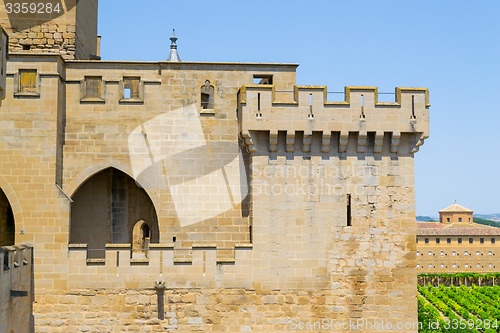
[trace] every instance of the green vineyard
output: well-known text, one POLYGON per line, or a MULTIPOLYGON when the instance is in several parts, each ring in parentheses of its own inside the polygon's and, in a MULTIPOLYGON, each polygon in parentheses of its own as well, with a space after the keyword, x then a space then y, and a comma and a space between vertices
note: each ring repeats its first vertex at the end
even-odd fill
POLYGON ((446 286, 441 284, 435 286, 428 284, 426 286, 418 285, 418 308, 419 332, 482 332, 489 333, 500 332, 500 286, 496 285, 490 286, 479 286, 472 284, 468 286, 464 285, 457 286, 453 285, 446 286))

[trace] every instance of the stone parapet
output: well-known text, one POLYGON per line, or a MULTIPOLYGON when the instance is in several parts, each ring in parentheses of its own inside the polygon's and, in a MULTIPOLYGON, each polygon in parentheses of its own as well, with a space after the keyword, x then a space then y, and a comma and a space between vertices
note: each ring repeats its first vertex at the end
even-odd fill
POLYGON ((0 332, 33 332, 32 311, 32 304, 34 295, 33 290, 33 265, 32 260, 33 248, 29 245, 20 245, 18 246, 6 246, 0 248, 0 332))

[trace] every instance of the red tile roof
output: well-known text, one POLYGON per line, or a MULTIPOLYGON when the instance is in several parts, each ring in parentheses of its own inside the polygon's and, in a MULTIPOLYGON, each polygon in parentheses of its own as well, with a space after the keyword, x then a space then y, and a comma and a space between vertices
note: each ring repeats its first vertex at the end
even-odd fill
POLYGON ((500 235, 500 228, 474 223, 457 223, 447 224, 436 222, 417 222, 417 236, 430 236, 434 235, 453 236, 455 235, 460 236, 472 236, 476 235, 493 236, 500 235))

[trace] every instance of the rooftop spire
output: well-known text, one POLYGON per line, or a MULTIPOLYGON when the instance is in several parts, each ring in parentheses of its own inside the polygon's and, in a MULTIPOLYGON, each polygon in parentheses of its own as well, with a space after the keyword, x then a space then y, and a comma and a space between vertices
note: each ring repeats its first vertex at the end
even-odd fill
POLYGON ((176 37, 175 36, 175 29, 173 29, 173 34, 170 38, 171 41, 170 52, 167 58, 167 61, 177 62, 181 61, 180 57, 177 51, 177 47, 176 42, 178 38, 176 37))

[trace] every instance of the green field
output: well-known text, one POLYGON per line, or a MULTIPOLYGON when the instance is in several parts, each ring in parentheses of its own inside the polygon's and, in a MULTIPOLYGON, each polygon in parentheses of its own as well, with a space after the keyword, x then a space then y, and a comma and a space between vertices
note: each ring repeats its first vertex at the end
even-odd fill
POLYGON ((418 285, 418 317, 421 324, 420 332, 485 332, 489 333, 500 332, 500 286, 466 286, 462 285, 458 287, 441 285, 437 286, 428 285, 424 286, 418 285))

